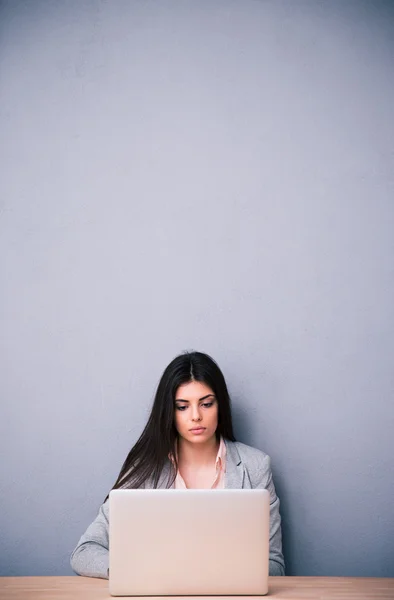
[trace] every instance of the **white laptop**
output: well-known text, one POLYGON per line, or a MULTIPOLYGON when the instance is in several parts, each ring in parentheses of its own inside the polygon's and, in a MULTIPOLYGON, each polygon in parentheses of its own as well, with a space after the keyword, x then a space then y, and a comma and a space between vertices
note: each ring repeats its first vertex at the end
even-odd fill
POLYGON ((243 595, 265 595, 268 591, 269 549, 269 494, 267 490, 192 490, 157 489, 153 490, 112 490, 109 497, 109 591, 112 596, 243 595))

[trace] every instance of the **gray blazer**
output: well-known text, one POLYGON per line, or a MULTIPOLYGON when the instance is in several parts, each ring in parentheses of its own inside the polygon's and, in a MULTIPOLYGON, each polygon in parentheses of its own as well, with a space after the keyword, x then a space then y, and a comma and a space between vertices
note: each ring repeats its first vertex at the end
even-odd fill
MULTIPOLYGON (((285 575, 285 570, 284 558, 282 552, 280 505, 279 499, 276 494, 270 466, 270 457, 261 451, 241 443, 225 440, 226 446, 226 459, 225 488, 230 489, 267 489, 270 493, 270 532, 269 575, 285 575)), ((79 541, 71 556, 71 567, 77 574, 92 577, 108 578, 109 558, 108 516, 109 508, 107 500, 100 508, 97 517, 82 536, 79 541)), ((169 473, 169 465, 164 468, 159 480, 158 487, 165 488, 169 473)), ((153 488, 152 483, 148 480, 145 484, 145 488, 153 488)))

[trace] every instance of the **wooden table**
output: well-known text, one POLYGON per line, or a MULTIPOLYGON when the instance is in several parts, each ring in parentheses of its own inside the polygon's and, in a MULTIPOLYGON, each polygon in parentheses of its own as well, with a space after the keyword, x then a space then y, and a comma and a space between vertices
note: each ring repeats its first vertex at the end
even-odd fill
MULTIPOLYGON (((268 597, 290 600, 394 600, 394 578, 356 578, 334 577, 270 577, 268 597)), ((72 576, 68 577, 0 577, 0 600, 99 600, 112 598, 108 591, 108 580, 72 576)), ((211 599, 218 600, 219 596, 211 599)), ((234 600, 234 596, 227 599, 234 600)), ((263 598, 259 596, 250 598, 263 598)), ((208 600, 207 596, 202 600, 208 600)), ((180 596, 175 599, 180 600, 180 596)))

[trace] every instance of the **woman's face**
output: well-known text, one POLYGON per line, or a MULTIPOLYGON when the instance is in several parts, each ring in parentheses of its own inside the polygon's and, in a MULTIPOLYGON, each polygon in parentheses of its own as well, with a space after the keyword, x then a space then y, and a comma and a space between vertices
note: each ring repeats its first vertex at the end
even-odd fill
POLYGON ((175 426, 180 436, 191 443, 200 444, 206 442, 214 436, 218 425, 218 405, 217 400, 211 388, 202 382, 194 381, 179 386, 175 395, 175 426))

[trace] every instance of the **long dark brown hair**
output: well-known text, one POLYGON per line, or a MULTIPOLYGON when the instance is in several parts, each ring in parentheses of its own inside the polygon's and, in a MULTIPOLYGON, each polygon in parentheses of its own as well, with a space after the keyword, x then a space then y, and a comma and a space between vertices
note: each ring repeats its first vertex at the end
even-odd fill
POLYGON ((225 379, 217 363, 209 355, 199 352, 186 352, 176 357, 166 368, 160 380, 149 419, 140 437, 130 451, 121 469, 118 477, 112 489, 125 488, 140 488, 147 479, 151 479, 153 487, 157 487, 164 465, 168 462, 170 467, 167 487, 171 487, 175 479, 177 470, 175 446, 178 433, 174 425, 175 395, 179 386, 194 380, 205 384, 211 388, 215 395, 218 403, 218 426, 216 432, 217 439, 221 437, 231 441, 235 441, 232 422, 230 399, 225 379), (167 459, 170 454, 174 457, 174 464, 167 459))

